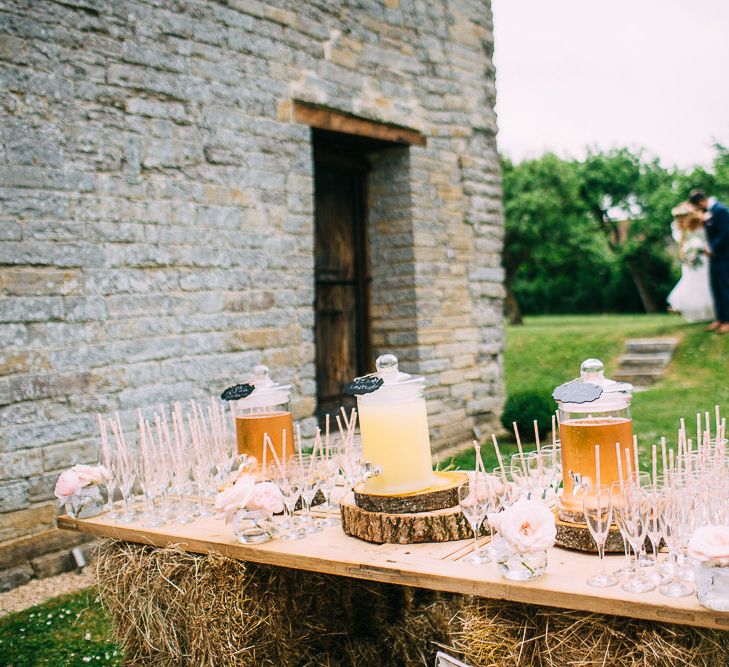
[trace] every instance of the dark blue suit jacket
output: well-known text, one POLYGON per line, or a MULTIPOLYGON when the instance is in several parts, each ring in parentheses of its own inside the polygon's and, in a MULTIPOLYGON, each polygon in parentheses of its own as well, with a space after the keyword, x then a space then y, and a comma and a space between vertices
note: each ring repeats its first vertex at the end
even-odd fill
POLYGON ((715 265, 724 265, 729 266, 729 210, 726 206, 719 202, 715 202, 709 209, 711 216, 707 221, 705 225, 705 230, 709 246, 712 252, 711 262, 715 265))

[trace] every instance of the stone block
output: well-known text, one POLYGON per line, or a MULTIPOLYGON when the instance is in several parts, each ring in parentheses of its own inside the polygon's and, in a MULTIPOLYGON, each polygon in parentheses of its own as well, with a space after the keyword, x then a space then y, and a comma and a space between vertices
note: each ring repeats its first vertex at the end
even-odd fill
POLYGON ((0 593, 6 592, 26 583, 33 577, 33 570, 29 563, 24 563, 11 568, 0 570, 0 593))
MULTIPOLYGON (((0 514, 0 545, 10 540, 16 540, 40 531, 49 530, 55 525, 55 504, 51 502, 46 502, 20 510, 0 514)), ((3 565, 0 557, 0 567, 6 567, 10 565, 3 565)))
POLYGON ((24 480, 14 480, 16 481, 0 482, 0 514, 22 509, 28 507, 30 503, 27 496, 28 482, 24 480))
POLYGON ((45 578, 70 571, 76 568, 75 561, 70 551, 64 550, 56 552, 49 553, 31 560, 30 563, 33 573, 36 578, 45 578))
POLYGON ((0 543, 0 569, 11 567, 13 564, 37 558, 45 554, 61 551, 68 551, 78 545, 89 543, 93 538, 88 535, 53 528, 38 530, 32 535, 7 542, 0 543))

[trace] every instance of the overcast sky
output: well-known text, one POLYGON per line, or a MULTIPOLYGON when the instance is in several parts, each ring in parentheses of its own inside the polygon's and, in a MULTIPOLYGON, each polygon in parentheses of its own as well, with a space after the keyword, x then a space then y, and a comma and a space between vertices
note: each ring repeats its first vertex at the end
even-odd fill
POLYGON ((618 146, 643 147, 667 165, 710 165, 713 142, 729 144, 729 0, 492 0, 495 26, 495 60, 497 71, 497 110, 499 117, 499 144, 501 152, 514 159, 537 156, 550 149, 564 156, 582 157, 587 145, 603 148, 618 146))

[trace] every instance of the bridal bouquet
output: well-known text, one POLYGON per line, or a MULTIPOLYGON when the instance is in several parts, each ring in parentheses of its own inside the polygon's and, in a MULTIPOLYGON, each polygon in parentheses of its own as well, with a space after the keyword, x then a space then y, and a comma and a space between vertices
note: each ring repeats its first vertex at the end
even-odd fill
POLYGON ((251 510, 260 510, 268 514, 283 512, 283 501, 280 491, 276 485, 270 482, 256 482, 253 474, 243 474, 238 478, 233 486, 218 493, 215 502, 215 508, 218 513, 224 515, 226 523, 230 523, 237 512, 244 509, 251 510))
POLYGON ((60 474, 55 486, 54 494, 58 501, 59 507, 63 507, 72 518, 87 518, 99 514, 105 501, 101 492, 101 487, 106 485, 110 478, 109 471, 103 465, 93 466, 78 464, 60 474))
POLYGON ((692 238, 685 242, 682 248, 682 262, 693 269, 699 268, 703 264, 704 250, 704 242, 699 238, 692 238))

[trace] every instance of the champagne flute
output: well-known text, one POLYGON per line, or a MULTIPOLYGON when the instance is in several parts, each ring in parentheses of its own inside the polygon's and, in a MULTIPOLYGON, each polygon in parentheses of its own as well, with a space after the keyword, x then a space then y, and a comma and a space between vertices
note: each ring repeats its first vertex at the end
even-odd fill
POLYGON ((604 562, 605 550, 605 545, 612 521, 613 507, 611 489, 605 485, 595 485, 583 491, 583 511, 586 524, 597 546, 600 563, 600 572, 586 579, 588 585, 601 588, 617 585, 618 579, 606 571, 604 562))
POLYGON ((491 492, 487 480, 477 472, 458 487, 458 493, 460 509, 471 527, 474 535, 474 549, 472 554, 463 561, 474 564, 489 563, 491 559, 480 551, 478 542, 479 530, 489 508, 489 497, 491 492))
POLYGON ((291 540, 301 539, 306 535, 297 528, 294 513, 295 507, 301 495, 301 485, 303 472, 302 467, 296 457, 292 457, 282 462, 282 467, 276 471, 273 481, 278 487, 281 493, 288 520, 288 527, 277 535, 282 539, 291 540))

